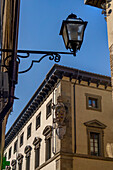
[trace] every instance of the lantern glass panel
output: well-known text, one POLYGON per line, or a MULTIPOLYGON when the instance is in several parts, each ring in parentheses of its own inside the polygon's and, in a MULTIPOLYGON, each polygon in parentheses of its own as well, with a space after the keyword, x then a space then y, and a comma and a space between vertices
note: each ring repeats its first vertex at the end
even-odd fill
POLYGON ((67 34, 66 25, 64 25, 63 32, 63 37, 66 48, 67 48, 68 43, 68 39, 67 34))
POLYGON ((83 37, 84 28, 84 24, 80 24, 70 23, 68 25, 67 23, 67 28, 68 32, 69 40, 74 41, 82 41, 83 37))

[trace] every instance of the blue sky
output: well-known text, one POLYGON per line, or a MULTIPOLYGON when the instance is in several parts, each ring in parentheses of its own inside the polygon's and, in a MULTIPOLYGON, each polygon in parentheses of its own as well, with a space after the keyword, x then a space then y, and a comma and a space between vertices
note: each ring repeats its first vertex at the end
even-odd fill
MULTIPOLYGON (((69 14, 74 13, 85 21, 89 21, 85 31, 85 35, 81 50, 77 53, 76 57, 67 55, 63 55, 59 64, 62 65, 71 67, 91 72, 110 76, 110 64, 108 44, 107 35, 107 24, 104 17, 101 13, 101 9, 98 9, 90 6, 84 5, 84 0, 25 0, 21 0, 20 13, 19 34, 18 45, 18 49, 33 50, 63 51, 67 51, 65 47, 61 36, 59 36, 60 29, 62 22, 62 20, 66 19, 69 14)), ((16 85, 15 96, 19 98, 19 100, 15 100, 13 110, 9 117, 6 129, 6 133, 30 99, 45 77, 47 73, 50 69, 55 63, 54 61, 51 61, 47 58, 46 58, 38 64, 34 64, 33 68, 28 72, 24 74, 20 74, 18 77, 18 84, 16 85)), ((19 70, 23 70, 29 67, 30 63, 31 63, 32 59, 37 59, 41 57, 41 55, 31 55, 29 59, 22 59, 21 64, 20 62, 19 70)))

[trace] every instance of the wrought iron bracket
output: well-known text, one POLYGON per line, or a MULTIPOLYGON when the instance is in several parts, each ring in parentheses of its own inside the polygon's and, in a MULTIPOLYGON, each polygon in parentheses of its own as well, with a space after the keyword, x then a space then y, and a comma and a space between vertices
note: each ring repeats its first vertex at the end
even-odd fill
MULTIPOLYGON (((49 60, 54 60, 55 62, 59 62, 61 58, 61 55, 73 55, 75 56, 74 52, 64 52, 48 51, 42 51, 26 50, 17 50, 17 59, 20 64, 21 57, 23 59, 30 57, 31 54, 36 54, 34 55, 38 54, 42 54, 42 58, 41 56, 38 60, 32 60, 31 65, 25 70, 17 72, 20 73, 25 73, 29 71, 33 66, 34 63, 40 63, 45 57, 49 57, 49 60)), ((8 67, 6 66, 6 62, 8 58, 12 57, 12 56, 11 54, 5 58, 4 63, 2 66, 2 67, 6 67, 8 71, 8 67)), ((10 52, 10 53, 13 51, 9 49, 0 49, 1 52, 10 52)))

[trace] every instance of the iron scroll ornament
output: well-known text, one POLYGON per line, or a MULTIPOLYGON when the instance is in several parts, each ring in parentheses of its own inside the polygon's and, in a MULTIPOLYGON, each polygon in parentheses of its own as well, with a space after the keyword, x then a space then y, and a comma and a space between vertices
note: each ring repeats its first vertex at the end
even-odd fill
MULTIPOLYGON (((56 62, 60 62, 61 57, 58 53, 52 54, 53 53, 49 54, 46 54, 42 56, 39 60, 32 60, 31 65, 30 65, 28 69, 27 67, 27 69, 23 71, 19 71, 18 73, 20 74, 28 72, 33 66, 34 63, 40 63, 42 60, 43 59, 48 56, 49 56, 49 60, 54 60, 56 62)), ((23 56, 17 55, 17 57, 19 60, 20 63, 20 58, 26 58, 29 56, 23 56)))
MULTIPOLYGON (((67 55, 71 55, 75 56, 74 53, 75 52, 64 52, 48 51, 43 51, 27 50, 17 50, 17 63, 21 64, 20 63, 20 59, 21 60, 20 58, 25 59, 26 58, 30 57, 30 54, 36 54, 34 55, 39 54, 43 54, 43 55, 40 59, 36 60, 32 60, 31 65, 25 70, 17 72, 20 73, 25 73, 29 71, 33 66, 34 63, 40 63, 42 60, 43 59, 47 57, 49 57, 49 60, 54 60, 56 62, 60 62, 61 57, 61 53, 63 56, 64 54, 67 55), (19 55, 21 54, 27 54, 25 55, 19 55)), ((7 59, 12 58, 12 55, 10 55, 6 57, 4 61, 3 65, 1 65, 1 66, 6 68, 8 72, 9 68, 6 64, 7 59)), ((12 50, 8 49, 0 49, 1 52, 12 52, 12 50)))

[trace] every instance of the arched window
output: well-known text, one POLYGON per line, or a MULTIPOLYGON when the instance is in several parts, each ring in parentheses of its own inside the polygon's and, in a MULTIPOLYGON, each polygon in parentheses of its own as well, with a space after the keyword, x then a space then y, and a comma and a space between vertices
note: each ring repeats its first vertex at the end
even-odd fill
POLYGON ((26 145, 24 152, 26 155, 26 170, 30 170, 30 159, 32 147, 28 145, 27 147, 26 145))
POLYGON ((51 158, 51 144, 52 130, 52 126, 46 126, 44 130, 43 129, 43 134, 45 137, 46 149, 46 151, 45 156, 46 154, 45 159, 46 161, 51 158))
POLYGON ((23 157, 23 155, 19 153, 17 157, 18 163, 18 170, 22 170, 23 157))
POLYGON ((37 137, 36 136, 33 142, 34 147, 35 145, 34 151, 35 149, 35 168, 39 167, 40 163, 40 148, 41 138, 37 137))
POLYGON ((14 158, 14 161, 13 159, 11 163, 12 169, 12 170, 16 170, 16 166, 17 162, 14 158))

